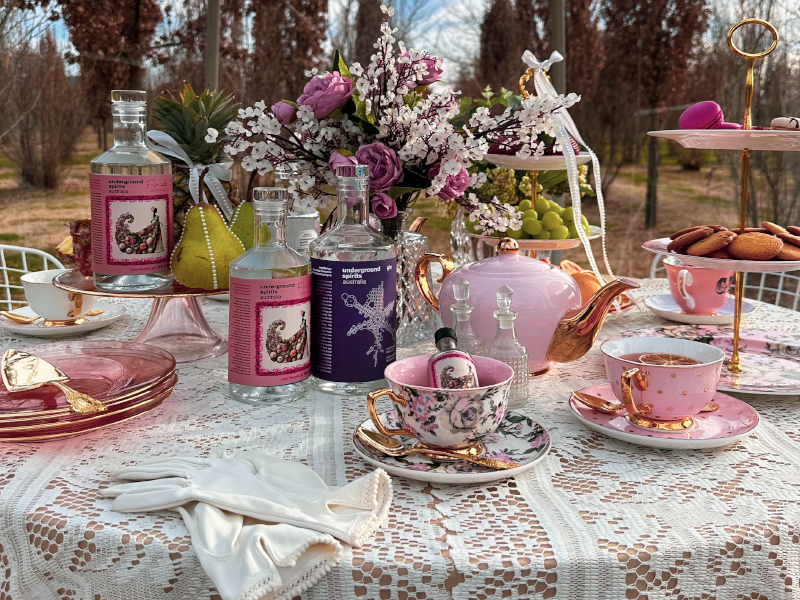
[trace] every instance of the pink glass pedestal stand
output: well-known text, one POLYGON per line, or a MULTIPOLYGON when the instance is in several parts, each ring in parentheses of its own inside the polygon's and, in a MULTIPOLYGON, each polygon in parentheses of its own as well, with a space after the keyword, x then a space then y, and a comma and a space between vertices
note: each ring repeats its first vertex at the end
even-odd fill
POLYGON ((74 292, 105 297, 150 298, 154 300, 148 320, 135 342, 152 345, 171 353, 177 362, 190 362, 222 355, 227 351, 227 341, 210 327, 202 311, 199 300, 200 297, 227 293, 227 290, 207 290, 187 288, 176 282, 162 288, 140 292, 109 292, 95 288, 93 277, 87 277, 74 270, 58 275, 53 282, 56 287, 74 292))

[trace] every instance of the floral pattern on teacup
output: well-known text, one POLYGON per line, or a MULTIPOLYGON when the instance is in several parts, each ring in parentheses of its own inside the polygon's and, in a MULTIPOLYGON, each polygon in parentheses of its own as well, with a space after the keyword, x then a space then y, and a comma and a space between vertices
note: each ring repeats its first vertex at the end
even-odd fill
MULTIPOLYGON (((550 446, 550 437, 547 431, 530 418, 515 412, 507 412, 495 431, 484 438, 485 451, 483 456, 500 460, 513 461, 523 465, 536 460, 548 451, 550 446)), ((414 471, 420 471, 444 473, 462 473, 467 474, 489 472, 491 469, 463 461, 439 461, 416 455, 404 457, 389 457, 367 447, 358 437, 354 435, 353 440, 360 451, 381 462, 414 471)), ((396 410, 392 409, 380 415, 381 422, 390 428, 399 428, 401 424, 396 410)), ((410 447, 415 442, 406 438, 394 438, 410 447)), ((361 425, 374 429, 370 422, 361 425)))
POLYGON ((506 414, 508 386, 496 386, 482 390, 471 389, 440 391, 423 390, 413 387, 391 383, 392 387, 395 392, 407 399, 408 407, 402 426, 412 431, 416 437, 429 444, 445 446, 473 443, 479 441, 496 429, 506 414))

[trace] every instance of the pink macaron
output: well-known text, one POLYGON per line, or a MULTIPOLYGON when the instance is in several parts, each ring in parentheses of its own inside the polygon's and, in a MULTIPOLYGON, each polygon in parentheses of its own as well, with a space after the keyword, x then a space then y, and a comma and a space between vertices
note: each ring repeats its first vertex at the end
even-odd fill
POLYGON ((742 124, 725 122, 723 112, 720 106, 714 101, 702 101, 691 106, 684 110, 679 119, 679 127, 682 129, 742 129, 742 124))

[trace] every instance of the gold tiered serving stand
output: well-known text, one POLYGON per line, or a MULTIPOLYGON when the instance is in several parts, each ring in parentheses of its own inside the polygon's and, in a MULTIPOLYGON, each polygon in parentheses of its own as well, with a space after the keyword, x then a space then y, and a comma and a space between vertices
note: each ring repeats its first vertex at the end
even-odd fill
MULTIPOLYGON (((754 86, 754 65, 756 60, 767 56, 776 49, 779 39, 777 31, 773 25, 763 19, 749 18, 740 21, 730 28, 727 34, 727 43, 733 53, 747 60, 747 72, 745 84, 745 106, 742 130, 677 130, 648 132, 651 136, 675 140, 686 148, 717 150, 741 149, 742 153, 741 161, 740 226, 743 230, 746 226, 748 202, 749 159, 751 150, 784 151, 800 151, 800 132, 771 130, 752 130, 751 108, 754 86), (763 26, 772 33, 773 41, 767 49, 758 53, 747 53, 738 48, 733 40, 733 35, 741 26, 753 24, 763 26)), ((786 272, 800 269, 800 261, 747 261, 680 255, 680 259, 689 266, 731 270, 736 271, 734 333, 732 353, 728 370, 734 373, 744 372, 740 362, 739 345, 745 272, 771 273, 786 272)), ((642 246, 651 252, 667 254, 666 246, 670 239, 664 238, 647 242, 642 246)))

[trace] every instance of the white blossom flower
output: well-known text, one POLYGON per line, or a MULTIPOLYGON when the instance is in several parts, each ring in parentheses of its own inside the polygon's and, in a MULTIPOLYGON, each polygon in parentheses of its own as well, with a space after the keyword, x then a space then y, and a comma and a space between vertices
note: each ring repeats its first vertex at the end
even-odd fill
POLYGON ((208 128, 205 138, 204 138, 207 143, 211 144, 216 142, 218 137, 219 132, 213 128, 208 128))

